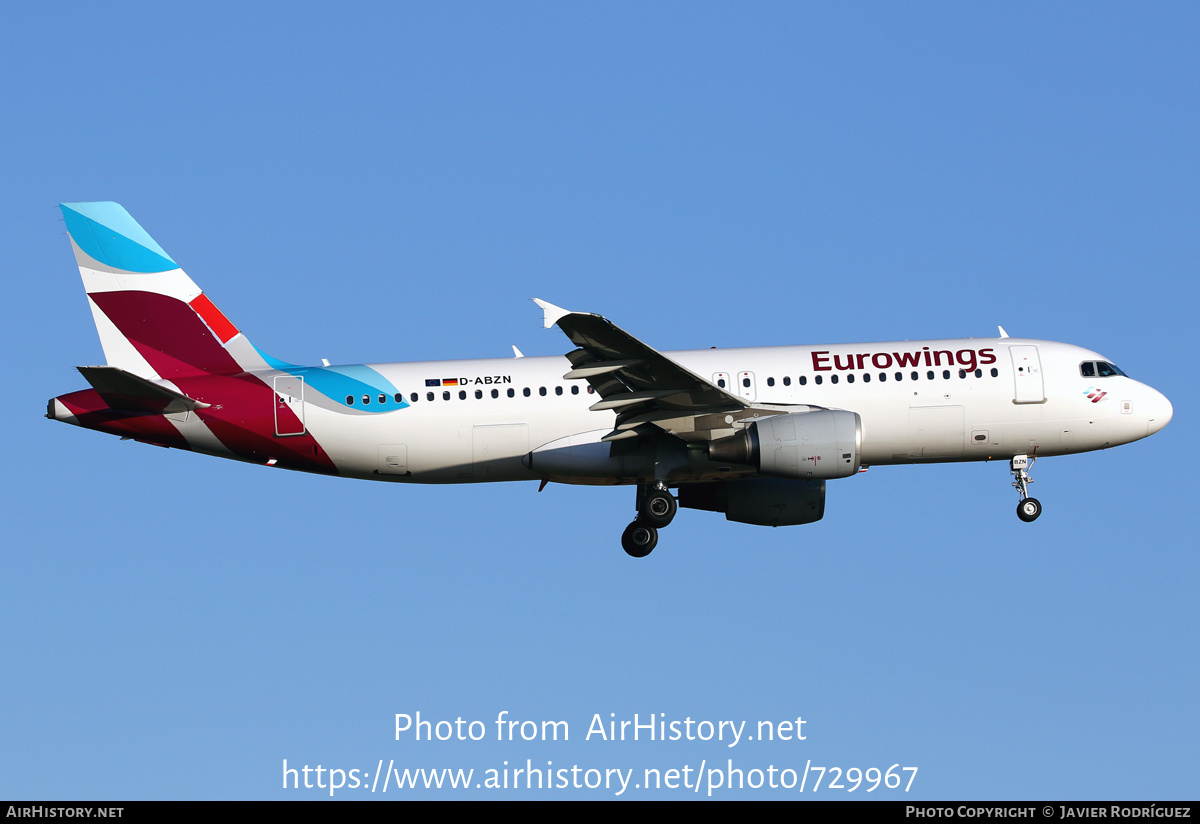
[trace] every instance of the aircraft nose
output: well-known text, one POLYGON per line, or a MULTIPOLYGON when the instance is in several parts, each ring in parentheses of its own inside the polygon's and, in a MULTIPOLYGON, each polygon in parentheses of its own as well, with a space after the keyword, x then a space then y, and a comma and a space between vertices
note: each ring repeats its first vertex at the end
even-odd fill
POLYGON ((1153 390, 1148 403, 1148 435, 1154 434, 1166 426, 1173 417, 1173 407, 1169 400, 1159 392, 1153 390))

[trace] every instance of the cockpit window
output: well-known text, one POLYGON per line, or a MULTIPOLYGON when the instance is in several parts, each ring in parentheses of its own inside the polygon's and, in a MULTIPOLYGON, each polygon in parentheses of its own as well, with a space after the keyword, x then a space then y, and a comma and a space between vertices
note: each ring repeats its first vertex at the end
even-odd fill
POLYGON ((1104 377, 1121 376, 1128 377, 1125 373, 1117 367, 1109 362, 1100 361, 1098 362, 1085 362, 1080 364, 1080 372, 1082 377, 1104 377))

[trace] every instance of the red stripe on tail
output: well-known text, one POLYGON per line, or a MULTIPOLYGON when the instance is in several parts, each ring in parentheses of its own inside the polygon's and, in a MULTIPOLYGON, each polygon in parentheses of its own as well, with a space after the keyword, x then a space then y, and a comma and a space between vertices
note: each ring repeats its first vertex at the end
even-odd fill
POLYGON ((216 335, 222 344, 228 343, 239 331, 210 300, 205 294, 201 293, 189 303, 190 307, 199 315, 216 335))

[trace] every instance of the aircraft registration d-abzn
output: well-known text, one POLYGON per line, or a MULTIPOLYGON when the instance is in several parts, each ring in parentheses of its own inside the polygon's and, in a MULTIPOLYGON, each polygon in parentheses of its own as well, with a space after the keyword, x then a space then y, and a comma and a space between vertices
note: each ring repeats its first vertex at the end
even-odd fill
POLYGON ((119 204, 98 202, 61 205, 107 363, 78 368, 91 387, 50 399, 46 417, 129 439, 275 467, 368 480, 416 483, 523 481, 636 486, 636 516, 621 538, 630 556, 647 556, 680 507, 721 512, 732 522, 776 526, 812 523, 823 518, 827 480, 852 476, 869 465, 1006 460, 1019 496, 1018 517, 1033 522, 1042 505, 1027 493, 1034 459, 1103 449, 1148 437, 1171 421, 1173 407, 1161 393, 1128 377, 1105 356, 1074 345, 1009 337, 989 338, 660 352, 598 315, 565 310, 539 299, 546 328, 556 324, 576 348, 561 356, 494 359, 304 367, 275 359, 258 350, 119 204))

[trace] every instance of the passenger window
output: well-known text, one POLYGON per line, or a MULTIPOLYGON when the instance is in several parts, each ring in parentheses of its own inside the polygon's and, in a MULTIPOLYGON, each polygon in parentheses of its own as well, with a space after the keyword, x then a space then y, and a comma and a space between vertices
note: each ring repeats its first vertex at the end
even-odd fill
POLYGON ((980 378, 984 375, 981 369, 976 369, 974 373, 976 378, 980 378))
POLYGON ((950 377, 950 371, 948 370, 944 370, 943 373, 943 379, 949 379, 950 377))
POLYGON ((880 373, 879 374, 879 380, 882 382, 886 381, 887 377, 886 373, 882 372, 880 373))
POLYGON ((831 376, 831 383, 836 384, 839 382, 839 376, 835 374, 831 376))
POLYGON ((587 394, 594 394, 595 392, 594 387, 593 387, 589 384, 587 387, 587 394))
POLYGON ((539 387, 539 395, 544 397, 547 393, 546 389, 543 385, 543 387, 539 387))
POLYGON ((847 381, 848 383, 852 383, 855 381, 855 377, 853 373, 847 375, 847 381))
POLYGON ((579 385, 575 384, 571 386, 571 394, 574 395, 578 395, 579 393, 579 385))
POLYGON ((990 371, 991 376, 994 377, 998 377, 998 369, 993 367, 990 371))
POLYGON ((965 379, 966 375, 966 370, 962 369, 959 370, 959 375, 960 379, 965 379))
POLYGON ((726 383, 724 379, 722 379, 724 378, 718 379, 718 387, 723 389, 726 387, 726 383))
POLYGON ((870 382, 871 378, 871 376, 869 373, 865 373, 862 377, 863 381, 866 382, 870 382))
POLYGON ((346 399, 346 404, 350 406, 354 405, 354 397, 352 396, 347 396, 346 399))
MULTIPOLYGON (((919 374, 916 370, 911 373, 911 380, 918 380, 919 376, 919 374)), ((932 373, 930 373, 930 377, 932 377, 932 373)))
POLYGON ((386 403, 387 397, 385 394, 380 394, 378 397, 378 401, 381 405, 382 404, 386 403))
POLYGON ((555 389, 555 393, 557 396, 561 396, 563 394, 563 390, 562 386, 556 386, 555 389))
POLYGON ((821 385, 823 381, 823 376, 819 375, 815 376, 815 382, 817 385, 821 385))
POLYGON ((426 396, 428 401, 432 401, 436 398, 433 392, 427 392, 426 396))
POLYGON ((362 401, 364 405, 369 405, 370 401, 371 400, 369 395, 364 394, 362 397, 362 401))
POLYGON ((461 400, 465 400, 467 396, 467 394, 465 390, 460 390, 459 395, 459 399, 461 400))
POLYGON ((772 388, 775 384, 775 379, 772 377, 768 377, 767 380, 767 385, 772 388))
POLYGON ((799 385, 803 386, 807 384, 807 377, 805 376, 800 376, 798 380, 799 380, 799 385))
POLYGON ((478 399, 482 399, 483 395, 483 394, 482 390, 477 389, 476 391, 475 389, 475 398, 478 399))
POLYGON ((510 387, 507 391, 507 395, 510 399, 511 398, 515 397, 515 389, 510 387))
POLYGON ((899 371, 895 373, 894 377, 896 381, 902 381, 903 377, 903 373, 899 371))
POLYGON ((443 399, 443 400, 448 401, 451 397, 451 393, 448 391, 443 391, 442 395, 443 399))
POLYGON ((401 393, 397 393, 394 395, 394 399, 396 403, 401 403, 402 401, 402 395, 401 393))
POLYGON ((499 397, 499 393, 498 389, 492 389, 491 392, 491 396, 494 400, 495 399, 499 397))
POLYGON ((789 376, 785 376, 782 380, 784 386, 790 386, 791 384, 791 379, 789 376))
POLYGON ((417 402, 419 398, 419 394, 415 392, 414 392, 410 394, 410 399, 412 403, 416 403, 417 402))
MULTIPOLYGON (((530 388, 526 386, 523 390, 523 393, 524 397, 529 397, 531 393, 530 388)), ((510 391, 510 395, 511 397, 511 393, 510 391)))
POLYGON ((748 388, 750 387, 751 383, 750 379, 748 378, 743 378, 742 383, 743 383, 743 387, 748 388))
POLYGON ((927 374, 927 379, 932 381, 935 377, 935 373, 932 371, 928 371, 927 374))

